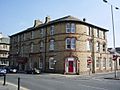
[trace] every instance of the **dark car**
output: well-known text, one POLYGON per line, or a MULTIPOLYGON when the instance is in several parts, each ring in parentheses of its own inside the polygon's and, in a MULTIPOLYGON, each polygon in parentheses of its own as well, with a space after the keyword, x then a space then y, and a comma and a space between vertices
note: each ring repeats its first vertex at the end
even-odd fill
POLYGON ((18 71, 17 67, 13 66, 8 66, 7 68, 6 66, 7 73, 17 73, 18 71))
POLYGON ((0 75, 4 75, 8 72, 7 71, 4 67, 0 67, 0 75))
POLYGON ((36 68, 32 68, 34 69, 30 69, 26 70, 26 73, 29 74, 40 74, 41 72, 41 70, 36 68))

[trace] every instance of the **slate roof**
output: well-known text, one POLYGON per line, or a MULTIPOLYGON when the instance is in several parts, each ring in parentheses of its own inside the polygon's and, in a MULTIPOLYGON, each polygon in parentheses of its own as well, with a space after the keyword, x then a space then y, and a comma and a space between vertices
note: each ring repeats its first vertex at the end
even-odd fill
POLYGON ((34 29, 46 26, 57 23, 62 22, 67 22, 68 21, 75 22, 83 24, 94 27, 95 28, 96 28, 100 29, 104 31, 108 31, 108 30, 97 26, 86 22, 79 19, 70 15, 66 16, 55 20, 50 21, 47 23, 40 24, 39 26, 35 27, 31 27, 21 32, 17 33, 11 36, 15 36, 14 35, 22 33, 27 32, 31 30, 35 30, 34 29))

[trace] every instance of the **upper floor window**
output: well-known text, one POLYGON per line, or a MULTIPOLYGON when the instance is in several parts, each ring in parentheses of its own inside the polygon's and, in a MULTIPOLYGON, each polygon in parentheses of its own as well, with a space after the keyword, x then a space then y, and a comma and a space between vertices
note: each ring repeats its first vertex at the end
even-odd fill
POLYGON ((49 50, 54 50, 54 40, 52 40, 54 39, 50 40, 50 43, 49 50))
POLYGON ((7 49, 7 45, 3 45, 3 49, 7 49))
POLYGON ((16 36, 18 37, 18 43, 20 40, 20 35, 16 36))
POLYGON ((54 27, 53 24, 50 28, 50 35, 54 35, 54 27))
POLYGON ((105 53, 106 49, 106 44, 104 42, 103 46, 103 50, 105 53))
POLYGON ((92 45, 91 41, 87 41, 87 50, 90 51, 92 50, 92 45))
POLYGON ((40 50, 43 50, 44 45, 42 40, 41 42, 40 40, 40 50))
POLYGON ((76 39, 74 38, 66 38, 66 49, 75 49, 76 47, 76 39))
POLYGON ((67 23, 66 26, 66 33, 75 33, 75 24, 73 23, 67 23))
POLYGON ((33 52, 33 45, 34 47, 33 43, 31 43, 30 48, 30 52, 33 52))
POLYGON ((87 30, 87 35, 92 36, 92 27, 88 26, 86 30, 87 30))
POLYGON ((100 42, 97 42, 96 45, 96 51, 99 52, 100 52, 100 42))
POLYGON ((43 38, 44 34, 44 31, 43 30, 45 29, 41 28, 40 30, 40 34, 43 38))
POLYGON ((105 36, 105 31, 103 31, 103 39, 105 39, 106 35, 105 36))
POLYGON ((31 39, 35 38, 34 37, 34 31, 31 31, 31 39))
POLYGON ((98 28, 96 32, 96 37, 100 38, 99 37, 99 33, 100 35, 98 28))

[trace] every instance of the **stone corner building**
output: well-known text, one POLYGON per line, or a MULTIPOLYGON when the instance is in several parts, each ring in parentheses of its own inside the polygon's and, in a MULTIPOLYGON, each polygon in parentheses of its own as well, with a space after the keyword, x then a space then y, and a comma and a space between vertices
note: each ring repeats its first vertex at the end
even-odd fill
POLYGON ((105 29, 88 23, 84 20, 82 21, 74 17, 70 16, 67 16, 62 18, 51 21, 50 22, 50 17, 46 17, 45 24, 38 20, 35 20, 34 26, 23 31, 10 36, 10 42, 11 46, 10 49, 10 53, 11 65, 15 65, 19 67, 19 70, 24 70, 22 71, 32 68, 39 68, 43 71, 48 72, 52 72, 70 74, 78 74, 87 73, 91 67, 91 69, 92 73, 97 72, 112 70, 113 68, 113 62, 111 56, 107 50, 107 41, 106 32, 109 31, 105 29), (90 61, 93 63, 88 63, 90 61))
POLYGON ((9 66, 9 61, 8 56, 9 58, 9 53, 10 41, 9 43, 10 39, 9 37, 4 35, 0 32, 0 66, 9 66))

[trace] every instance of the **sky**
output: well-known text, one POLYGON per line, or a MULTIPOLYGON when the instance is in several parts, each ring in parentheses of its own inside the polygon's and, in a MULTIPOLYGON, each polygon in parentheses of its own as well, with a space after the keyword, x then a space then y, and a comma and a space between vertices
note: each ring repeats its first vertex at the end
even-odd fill
MULTIPOLYGON (((35 18, 36 19, 38 19, 44 22, 46 16, 50 16, 51 18, 51 20, 53 20, 69 15, 71 15, 80 19, 86 18, 86 22, 93 24, 98 26, 109 30, 109 32, 107 34, 108 47, 113 47, 113 35, 111 16, 111 12, 110 5, 106 3, 103 2, 103 0, 0 0, 0 32, 2 32, 4 34, 9 36, 33 26, 35 18)), ((115 32, 115 36, 116 40, 115 39, 116 44, 116 47, 120 47, 120 40, 119 35, 120 37, 120 30, 119 32, 120 26, 120 9, 118 10, 117 11, 114 7, 113 9, 114 19, 115 32)), ((120 8, 120 0, 106 0, 114 6, 116 6, 120 8)))

